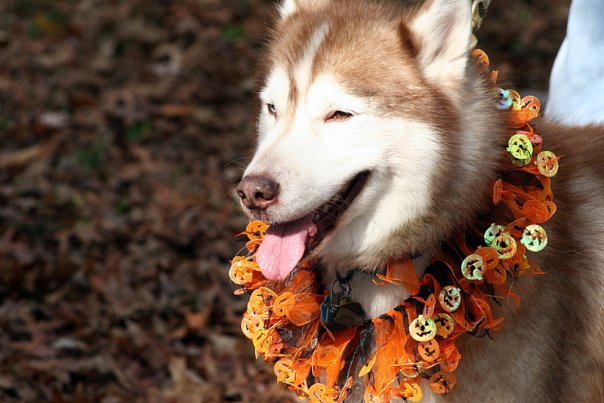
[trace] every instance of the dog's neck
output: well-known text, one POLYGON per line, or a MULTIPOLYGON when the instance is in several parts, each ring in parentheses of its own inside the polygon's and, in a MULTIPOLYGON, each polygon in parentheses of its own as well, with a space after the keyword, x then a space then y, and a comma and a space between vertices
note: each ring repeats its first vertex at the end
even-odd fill
MULTIPOLYGON (((404 286, 392 284, 377 285, 371 280, 373 275, 366 271, 356 270, 355 275, 351 276, 349 282, 352 292, 352 299, 362 305, 364 310, 370 318, 375 318, 391 310, 405 300, 409 298, 410 294, 404 286)), ((424 254, 413 259, 413 264, 415 268, 418 278, 422 278, 425 270, 430 263, 431 258, 428 254, 424 254)), ((333 271, 326 271, 323 277, 323 286, 328 290, 336 279, 333 271)))

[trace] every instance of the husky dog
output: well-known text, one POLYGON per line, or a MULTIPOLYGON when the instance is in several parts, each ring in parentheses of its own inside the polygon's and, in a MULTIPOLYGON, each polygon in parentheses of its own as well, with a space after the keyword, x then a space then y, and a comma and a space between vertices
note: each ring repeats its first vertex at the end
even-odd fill
MULTIPOLYGON (((469 0, 432 0, 410 2, 343 0, 283 0, 279 13, 266 56, 264 82, 260 95, 262 106, 258 123, 258 147, 237 189, 247 215, 272 224, 255 258, 268 279, 285 279, 302 259, 320 261, 326 286, 332 283, 336 272, 354 269, 372 273, 392 260, 413 257, 420 274, 443 241, 470 228, 478 215, 488 206, 488 189, 494 181, 497 159, 505 142, 503 117, 495 110, 493 92, 471 61, 471 13, 469 0)), ((604 131, 601 127, 565 128, 539 121, 537 128, 551 150, 564 157, 554 190, 559 210, 548 224, 549 245, 537 260, 547 275, 522 279, 513 290, 524 298, 519 309, 512 303, 504 304, 506 327, 489 339, 464 338, 457 385, 450 395, 433 395, 424 389, 425 401, 487 402, 604 402, 604 131)), ((402 286, 373 286, 369 276, 358 275, 351 280, 353 296, 373 318, 389 310, 408 297, 402 286)))

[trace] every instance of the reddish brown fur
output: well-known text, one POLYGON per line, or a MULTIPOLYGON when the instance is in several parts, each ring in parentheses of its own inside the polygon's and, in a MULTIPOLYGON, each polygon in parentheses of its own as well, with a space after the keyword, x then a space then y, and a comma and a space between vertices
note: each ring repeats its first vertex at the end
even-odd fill
POLYGON ((604 294, 604 254, 600 246, 604 236, 604 127, 572 128, 542 122, 535 125, 548 148, 563 156, 559 173, 552 182, 558 211, 547 225, 550 241, 548 247, 539 254, 538 261, 546 275, 522 279, 513 289, 523 298, 519 311, 511 302, 505 305, 504 313, 508 319, 504 331, 493 335, 495 340, 468 340, 461 351, 464 358, 458 372, 460 379, 479 379, 481 382, 459 382, 449 401, 475 401, 483 386, 486 396, 499 396, 497 401, 506 402, 604 402, 604 307, 601 301, 604 294), (585 181, 591 186, 577 185, 579 181, 585 181))

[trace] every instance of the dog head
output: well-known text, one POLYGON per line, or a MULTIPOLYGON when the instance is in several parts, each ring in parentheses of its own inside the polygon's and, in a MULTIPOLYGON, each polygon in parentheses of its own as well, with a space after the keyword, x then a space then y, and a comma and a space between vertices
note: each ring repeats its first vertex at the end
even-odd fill
POLYGON ((470 78, 471 11, 468 0, 428 0, 419 5, 405 6, 392 2, 317 0, 284 0, 279 9, 279 17, 268 48, 265 80, 260 95, 262 106, 258 122, 258 147, 237 190, 248 216, 273 224, 256 258, 268 278, 284 278, 302 257, 319 257, 328 267, 376 269, 391 259, 422 252, 468 221, 483 198, 479 189, 486 183, 482 178, 494 168, 482 155, 498 125, 487 112, 492 101, 479 78, 470 78))

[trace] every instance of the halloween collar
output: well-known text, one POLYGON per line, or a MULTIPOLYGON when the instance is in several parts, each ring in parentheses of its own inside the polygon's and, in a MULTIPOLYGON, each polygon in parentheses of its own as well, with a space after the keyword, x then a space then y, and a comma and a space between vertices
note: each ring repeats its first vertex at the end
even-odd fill
MULTIPOLYGON (((538 116, 540 104, 537 98, 530 96, 521 98, 517 92, 498 88, 498 108, 509 112, 508 127, 511 134, 506 150, 506 167, 500 171, 492 189, 492 212, 497 221, 485 226, 483 235, 478 241, 467 234, 460 234, 445 244, 419 280, 411 260, 391 262, 383 272, 375 275, 374 282, 396 284, 406 288, 411 296, 390 311, 374 319, 368 319, 360 305, 352 301, 348 278, 340 274, 331 289, 322 289, 317 271, 307 266, 297 268, 284 282, 272 282, 263 277, 254 255, 268 227, 264 222, 251 221, 246 229, 248 255, 234 257, 229 273, 231 280, 242 287, 235 294, 249 293, 249 300, 241 325, 242 331, 253 343, 257 355, 273 365, 277 380, 313 402, 341 402, 348 396, 355 383, 364 386, 365 402, 388 402, 392 399, 421 400, 423 382, 435 393, 448 393, 456 384, 455 371, 462 357, 455 344, 460 335, 480 336, 502 328, 504 317, 494 317, 493 304, 504 298, 514 298, 519 304, 519 298, 510 288, 519 276, 543 273, 525 255, 527 251, 540 252, 547 244, 547 235, 541 224, 549 220, 556 210, 550 181, 558 170, 558 157, 550 151, 543 150, 542 139, 528 123, 538 116)), ((489 70, 489 58, 479 49, 471 54, 494 86, 498 72, 489 70)))

